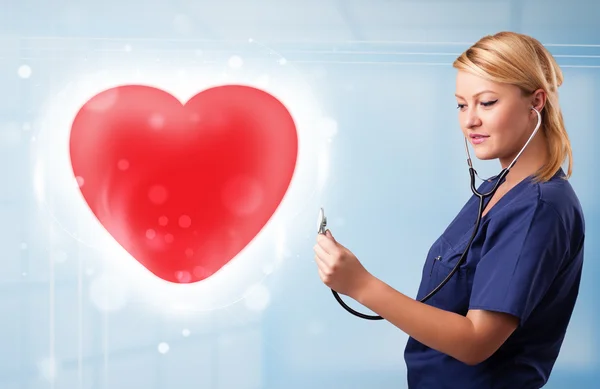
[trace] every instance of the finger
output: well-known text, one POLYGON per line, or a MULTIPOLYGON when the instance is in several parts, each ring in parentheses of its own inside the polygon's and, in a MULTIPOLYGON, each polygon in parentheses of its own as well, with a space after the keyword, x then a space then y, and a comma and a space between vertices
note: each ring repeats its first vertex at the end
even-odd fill
POLYGON ((331 261, 330 255, 318 244, 314 245, 314 250, 316 255, 319 259, 321 261, 327 265, 327 267, 331 267, 332 264, 331 261))
POLYGON ((337 245, 335 241, 331 238, 326 235, 322 234, 319 234, 318 238, 317 236, 317 241, 318 245, 322 247, 328 254, 332 254, 336 252, 337 248, 337 245))
POLYGON ((319 271, 318 269, 319 275, 323 283, 327 284, 329 282, 329 278, 324 272, 319 269, 319 271))
POLYGON ((325 242, 329 240, 329 238, 323 233, 318 233, 316 237, 316 243, 319 244, 325 249, 324 245, 323 247, 323 242, 325 242))
POLYGON ((323 261, 316 255, 314 256, 314 260, 317 265, 319 272, 326 275, 329 274, 330 274, 331 271, 328 265, 323 261))

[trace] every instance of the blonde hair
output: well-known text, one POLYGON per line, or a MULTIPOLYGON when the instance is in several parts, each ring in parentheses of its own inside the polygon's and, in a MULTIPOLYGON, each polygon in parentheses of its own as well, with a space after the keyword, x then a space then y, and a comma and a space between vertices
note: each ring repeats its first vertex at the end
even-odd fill
POLYGON ((570 177, 572 172, 572 151, 570 141, 566 131, 561 110, 559 105, 558 90, 563 81, 562 71, 549 51, 537 40, 529 36, 512 32, 501 32, 491 36, 485 36, 458 57, 453 64, 454 68, 468 72, 494 82, 506 83, 518 86, 526 96, 541 88, 547 95, 546 103, 541 112, 542 120, 540 131, 544 131, 547 141, 550 160, 534 175, 537 181, 547 181, 559 170, 568 156, 569 162, 566 178, 570 177))

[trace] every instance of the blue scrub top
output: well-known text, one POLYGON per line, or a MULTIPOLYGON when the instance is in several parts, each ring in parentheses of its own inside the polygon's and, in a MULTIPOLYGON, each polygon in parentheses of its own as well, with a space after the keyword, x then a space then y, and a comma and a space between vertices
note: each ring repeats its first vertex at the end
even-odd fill
MULTIPOLYGON (((584 220, 579 201, 561 168, 549 182, 535 183, 530 177, 522 181, 502 197, 483 219, 465 262, 446 285, 425 303, 442 309, 464 315, 471 309, 477 309, 509 313, 520 319, 520 325, 495 354, 480 364, 470 366, 424 345, 410 337, 406 346, 405 355, 409 389, 433 389, 540 388, 546 383, 558 355, 578 294, 583 262, 584 220)), ((474 195, 429 250, 423 270, 417 299, 423 298, 447 276, 456 264, 472 233, 477 214, 479 200, 474 195)), ((480 193, 489 192, 495 183, 495 179, 485 180, 479 188, 480 193)))

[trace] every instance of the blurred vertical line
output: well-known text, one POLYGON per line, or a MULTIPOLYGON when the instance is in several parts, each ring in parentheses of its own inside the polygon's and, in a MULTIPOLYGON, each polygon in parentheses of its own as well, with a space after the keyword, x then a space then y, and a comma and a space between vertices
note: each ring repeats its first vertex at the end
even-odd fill
MULTIPOLYGON (((164 388, 165 389, 171 389, 163 386, 163 377, 164 375, 162 371, 162 361, 165 356, 160 351, 155 353, 156 357, 155 378, 155 388, 158 389, 164 388)), ((164 316, 160 315, 159 324, 157 330, 157 337, 159 340, 159 344, 163 341, 165 333, 164 328, 164 316)))
MULTIPOLYGON (((77 285, 78 303, 77 301, 78 307, 77 311, 78 313, 78 356, 77 361, 78 377, 79 389, 83 389, 83 334, 84 331, 83 326, 83 273, 82 246, 81 242, 77 241, 77 245, 78 281, 77 285)), ((81 221, 79 216, 77 219, 77 226, 78 236, 81 226, 81 221)))
MULTIPOLYGON (((593 123, 598 123, 600 118, 599 109, 593 109, 590 113, 593 123)), ((591 76, 592 81, 591 84, 596 86, 593 90, 597 92, 600 91, 600 77, 595 77, 591 76)), ((600 275, 600 267, 596 261, 595 271, 590 278, 594 279, 598 279, 600 275)), ((597 193, 598 189, 598 180, 596 179, 588 180, 593 183, 591 189, 592 192, 597 193)), ((600 336, 595 336, 595 346, 592 350, 600 350, 600 336)), ((594 219, 598 220, 598 216, 600 213, 598 203, 596 203, 596 207, 593 211, 594 219)), ((592 250, 588 250, 588 252, 597 253, 598 244, 596 240, 593 240, 592 250)), ((588 220, 586 230, 588 236, 594 236, 597 230, 590 234, 589 227, 590 224, 588 220)), ((600 375, 600 360, 597 359, 595 372, 600 375)), ((598 138, 594 139, 592 137, 591 144, 598 145, 598 138)), ((596 316, 595 320, 597 324, 600 324, 600 317, 596 316)), ((592 131, 589 133, 596 135, 596 131, 592 131)), ((589 221, 593 217, 588 216, 587 218, 589 221)), ((593 312, 593 307, 598 305, 592 305, 591 310, 593 312)), ((594 98, 590 101, 599 101, 594 98)), ((596 315, 599 313, 596 309, 596 315)), ((590 298, 591 301, 596 299, 590 298)), ((588 258, 591 257, 588 253, 588 258)), ((597 353, 595 358, 598 358, 597 353)), ((590 267, 588 264, 588 270, 590 267)))
MULTIPOLYGON (((58 369, 58 364, 56 359, 55 350, 55 294, 56 290, 55 283, 55 263, 53 255, 51 255, 56 234, 54 230, 55 224, 51 224, 50 247, 50 251, 46 250, 45 252, 49 259, 51 271, 51 291, 52 295, 51 300, 51 313, 50 324, 52 329, 51 332, 51 354, 52 368, 54 369, 51 380, 52 384, 52 389, 54 389, 56 385, 56 380, 58 369)), ((53 90, 57 82, 57 77, 52 77, 50 81, 51 90, 53 90)), ((29 113, 34 115, 38 114, 35 108, 31 107, 28 111, 29 113)), ((57 59, 51 59, 51 65, 54 69, 57 64, 57 59)), ((55 209, 54 198, 53 196, 51 200, 51 209, 55 209)), ((33 65, 34 73, 37 69, 33 65)), ((41 79, 40 81, 39 86, 41 83, 41 79)))
MULTIPOLYGON (((277 365, 276 367, 277 357, 269 358, 270 355, 275 353, 269 351, 277 349, 272 346, 275 339, 268 336, 276 331, 272 331, 270 326, 274 321, 275 317, 270 315, 268 312, 273 310, 267 308, 262 314, 263 317, 258 325, 258 328, 261 333, 260 338, 262 339, 261 358, 262 362, 261 377, 262 386, 261 387, 266 389, 271 387, 270 376, 271 378, 271 372, 281 371, 277 365)), ((275 252, 274 256, 277 255, 277 248, 275 247, 275 252)), ((274 299, 271 296, 271 305, 274 299)), ((274 290, 271 287, 270 291, 274 290)))
MULTIPOLYGON (((109 382, 109 332, 108 313, 105 309, 102 314, 103 322, 103 375, 104 379, 103 383, 104 385, 104 389, 110 389, 109 382)), ((104 307, 108 306, 108 298, 109 288, 105 287, 104 290, 104 298, 105 296, 104 307)))
MULTIPOLYGON (((31 348, 29 342, 29 338, 27 335, 30 319, 29 314, 32 304, 32 300, 30 296, 32 294, 30 291, 21 292, 19 315, 20 320, 19 325, 20 337, 19 341, 20 363, 20 367, 21 371, 26 371, 28 367, 27 358, 28 353, 31 348)), ((24 269, 28 269, 28 262, 29 250, 25 250, 21 249, 21 255, 22 271, 26 274, 24 269)), ((29 388, 28 380, 21 380, 21 389, 25 389, 29 388)), ((21 278, 23 283, 27 283, 26 277, 21 278)), ((23 242, 27 242, 24 239, 23 242)))
POLYGON ((510 0, 510 30, 517 32, 521 32, 522 28, 523 14, 523 0, 510 0))
MULTIPOLYGON (((26 307, 25 309, 21 309, 21 321, 20 325, 21 337, 21 367, 22 371, 26 370, 28 366, 27 357, 28 353, 31 348, 27 336, 29 323, 30 321, 29 314, 32 304, 31 293, 22 293, 21 307, 26 307)), ((26 275, 22 278, 23 282, 27 283, 27 276, 29 276, 29 264, 30 246, 26 249, 21 251, 21 266, 22 273, 26 275)), ((18 39, 15 43, 17 51, 17 58, 20 58, 20 51, 23 43, 22 39, 18 39)), ((27 156, 25 165, 27 170, 29 170, 30 153, 27 147, 27 152, 23 154, 27 156)), ((21 388, 28 388, 29 384, 26 380, 22 380, 21 388)), ((30 241, 33 241, 30 239, 24 239, 23 242, 31 246, 30 241)), ((29 146, 28 137, 23 137, 25 144, 29 146)), ((25 235, 26 228, 24 228, 23 233, 25 235)), ((22 97, 22 92, 18 94, 22 97)), ((30 217, 29 212, 26 216, 30 217)), ((25 193, 31 193, 29 190, 25 193)))
POLYGON ((220 389, 220 362, 219 357, 220 353, 219 346, 220 334, 216 327, 214 316, 210 320, 210 324, 209 333, 213 339, 212 346, 212 354, 213 358, 211 359, 213 362, 211 366, 213 372, 212 377, 212 387, 215 389, 220 389))
POLYGON ((50 272, 49 293, 49 341, 50 381, 50 385, 51 389, 55 389, 55 370, 57 365, 55 357, 55 287, 55 276, 54 271, 55 271, 53 258, 50 254, 47 257, 49 261, 50 272))
POLYGON ((91 311, 95 317, 96 320, 89 320, 94 325, 89 327, 92 332, 92 340, 94 347, 92 354, 93 356, 91 360, 92 367, 91 370, 92 372, 90 380, 91 380, 91 389, 100 389, 102 385, 102 374, 100 358, 98 357, 102 356, 102 352, 98 350, 102 349, 100 332, 101 334, 101 325, 99 325, 101 317, 96 309, 92 309, 91 311))
MULTIPOLYGON (((20 326, 20 347, 21 371, 26 371, 28 363, 27 356, 31 348, 27 334, 29 330, 29 324, 30 320, 29 313, 31 309, 32 303, 31 293, 21 293, 20 326)), ((27 230, 25 220, 26 216, 28 220, 31 216, 31 212, 23 215, 21 220, 23 229, 22 232, 23 237, 22 242, 28 246, 21 246, 21 262, 22 282, 27 284, 27 278, 29 275, 29 261, 31 241, 27 236, 27 230)), ((25 159, 24 163, 26 171, 30 171, 30 157, 28 137, 23 137, 26 146, 25 159)), ((19 59, 22 40, 16 40, 17 56, 19 59)), ((21 380, 21 388, 28 388, 29 384, 27 380, 21 380)), ((24 191, 31 188, 23 188, 23 193, 32 193, 28 190, 24 191)), ((33 200, 36 197, 32 196, 33 200)))

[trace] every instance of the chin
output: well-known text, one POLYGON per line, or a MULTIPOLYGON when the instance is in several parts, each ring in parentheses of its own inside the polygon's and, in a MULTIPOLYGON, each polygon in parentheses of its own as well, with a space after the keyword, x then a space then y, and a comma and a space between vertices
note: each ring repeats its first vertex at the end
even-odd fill
POLYGON ((491 150, 486 149, 482 148, 480 149, 476 148, 475 151, 475 155, 477 159, 485 161, 494 159, 498 158, 498 155, 491 150))

